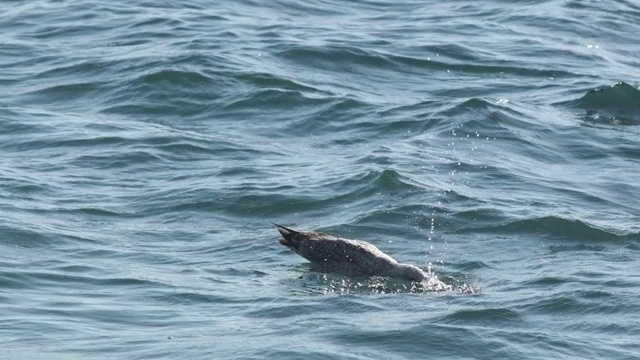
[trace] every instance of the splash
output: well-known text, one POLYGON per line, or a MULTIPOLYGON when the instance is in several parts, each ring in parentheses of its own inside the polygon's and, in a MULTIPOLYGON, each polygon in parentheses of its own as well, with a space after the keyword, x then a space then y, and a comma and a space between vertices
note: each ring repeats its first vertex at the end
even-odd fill
POLYGON ((445 283, 439 279, 437 274, 433 271, 431 262, 429 262, 427 269, 427 278, 420 283, 419 284, 424 286, 425 292, 431 292, 448 291, 452 290, 452 286, 445 283))
POLYGON ((365 280, 338 279, 328 280, 326 286, 323 290, 324 294, 388 294, 411 293, 437 293, 451 291, 452 287, 437 279, 437 277, 425 279, 423 282, 410 282, 412 283, 394 281, 393 279, 377 277, 373 277, 365 280))
POLYGON ((467 295, 479 293, 481 289, 476 286, 463 283, 448 278, 444 281, 439 278, 437 273, 434 272, 430 263, 426 272, 428 277, 421 282, 410 282, 405 280, 387 277, 350 277, 334 273, 327 273, 309 272, 300 277, 304 283, 305 287, 313 293, 349 295, 360 294, 364 295, 379 294, 447 294, 467 295))

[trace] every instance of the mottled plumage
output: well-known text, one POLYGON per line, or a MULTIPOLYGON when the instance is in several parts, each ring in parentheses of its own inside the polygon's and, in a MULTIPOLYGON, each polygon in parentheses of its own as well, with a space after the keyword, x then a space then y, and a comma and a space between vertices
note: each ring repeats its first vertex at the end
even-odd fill
POLYGON ((403 278, 414 281, 421 281, 427 278, 425 274, 420 268, 413 265, 399 263, 373 245, 365 241, 345 239, 318 232, 300 232, 274 223, 283 237, 280 241, 281 244, 287 246, 306 259, 317 265, 324 271, 342 273, 348 275, 375 276, 390 276, 403 278))

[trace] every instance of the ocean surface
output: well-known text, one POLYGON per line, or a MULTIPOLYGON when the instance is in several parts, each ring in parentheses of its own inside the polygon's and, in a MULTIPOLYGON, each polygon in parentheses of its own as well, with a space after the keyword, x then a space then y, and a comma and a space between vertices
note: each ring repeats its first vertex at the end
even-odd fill
POLYGON ((466 1, 369 0, 161 1, 1 1, 0 6, 0 359, 639 359, 640 349, 640 3, 634 0, 466 1), (279 235, 272 223, 369 241, 398 260, 429 269, 452 288, 436 292, 399 279, 353 277, 320 271, 278 242, 279 235))

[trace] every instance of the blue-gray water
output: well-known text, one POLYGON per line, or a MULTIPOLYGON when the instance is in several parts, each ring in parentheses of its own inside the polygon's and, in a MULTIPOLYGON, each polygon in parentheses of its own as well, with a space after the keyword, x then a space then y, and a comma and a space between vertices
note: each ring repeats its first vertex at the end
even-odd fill
POLYGON ((637 359, 640 355, 640 10, 638 1, 290 1, 34 1, 0 2, 0 359, 507 359, 637 359), (277 243, 278 234, 270 222, 368 240, 399 260, 434 269, 455 290, 447 292, 421 292, 401 280, 356 278, 316 272, 306 261, 277 243))

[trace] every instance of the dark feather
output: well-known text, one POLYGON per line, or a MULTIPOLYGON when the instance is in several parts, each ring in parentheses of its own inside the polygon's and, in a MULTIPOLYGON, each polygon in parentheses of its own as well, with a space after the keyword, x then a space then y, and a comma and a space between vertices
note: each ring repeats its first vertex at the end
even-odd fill
POLYGON ((299 232, 297 231, 296 231, 290 228, 288 228, 284 226, 278 224, 272 223, 273 225, 277 227, 285 230, 289 232, 294 234, 297 233, 299 232))

